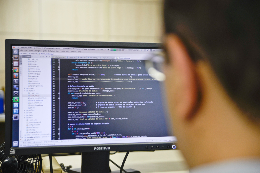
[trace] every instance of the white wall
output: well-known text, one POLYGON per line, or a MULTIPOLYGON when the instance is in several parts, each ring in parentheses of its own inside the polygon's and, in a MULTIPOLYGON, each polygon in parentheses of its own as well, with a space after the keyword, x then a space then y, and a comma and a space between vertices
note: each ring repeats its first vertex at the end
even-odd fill
POLYGON ((39 39, 58 40, 103 41, 110 41, 145 42, 159 42, 162 29, 161 20, 161 6, 162 0, 0 0, 0 88, 4 87, 5 78, 4 74, 5 68, 5 39, 39 39))

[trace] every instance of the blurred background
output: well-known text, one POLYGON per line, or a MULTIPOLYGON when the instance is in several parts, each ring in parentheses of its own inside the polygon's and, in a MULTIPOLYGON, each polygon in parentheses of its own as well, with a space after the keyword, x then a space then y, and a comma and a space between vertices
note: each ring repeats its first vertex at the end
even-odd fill
POLYGON ((29 39, 52 40, 94 41, 129 42, 160 42, 160 37, 162 30, 162 14, 162 0, 0 0, 0 88, 4 87, 5 83, 5 39, 29 39))
MULTIPOLYGON (((5 86, 5 39, 23 39, 46 40, 60 40, 83 41, 97 41, 120 42, 153 42, 157 43, 161 41, 162 25, 162 0, 0 0, 0 91, 5 86)), ((159 152, 155 154, 148 152, 130 156, 130 164, 128 161, 128 166, 137 169, 146 170, 146 172, 188 173, 186 164, 181 154, 178 150, 169 150, 159 152)), ((4 140, 5 123, 4 114, 0 114, 0 145, 4 140)), ((114 161, 120 162, 124 157, 121 153, 116 155, 112 156, 114 161)), ((58 160, 65 164, 70 165, 71 159, 64 159, 58 160)), ((80 156, 74 161, 80 164, 80 156)), ((0 102, 4 94, 0 92, 0 102)))

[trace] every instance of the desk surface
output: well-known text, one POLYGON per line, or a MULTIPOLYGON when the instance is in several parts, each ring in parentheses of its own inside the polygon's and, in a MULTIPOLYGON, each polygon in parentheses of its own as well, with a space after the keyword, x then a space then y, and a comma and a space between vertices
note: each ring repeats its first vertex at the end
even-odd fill
MULTIPOLYGON (((168 150, 166 151, 144 152, 130 152, 126 161, 124 169, 133 169, 138 170, 142 173, 189 173, 188 168, 179 150, 168 150)), ((58 163, 62 163, 66 166, 72 165, 72 170, 76 171, 80 171, 81 163, 81 156, 79 155, 76 155, 72 156, 56 156, 56 161, 57 159, 58 163)), ((121 164, 124 158, 125 154, 126 153, 117 153, 113 155, 110 155, 110 159, 114 161, 116 163, 121 166, 121 164)), ((112 171, 113 172, 117 172, 120 170, 110 162, 110 167, 112 171)))

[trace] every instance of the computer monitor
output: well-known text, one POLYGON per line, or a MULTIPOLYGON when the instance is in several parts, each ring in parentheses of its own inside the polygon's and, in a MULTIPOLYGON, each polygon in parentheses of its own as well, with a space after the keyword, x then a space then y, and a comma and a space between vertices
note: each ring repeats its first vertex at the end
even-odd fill
POLYGON ((104 164, 108 165, 109 151, 142 151, 170 149, 177 140, 172 134, 168 124, 169 120, 167 116, 162 83, 152 78, 145 68, 145 61, 153 54, 161 51, 159 44, 151 43, 94 42, 33 40, 10 40, 5 41, 6 65, 6 100, 5 104, 6 124, 6 152, 17 155, 82 152, 87 159, 91 155, 91 160, 100 160, 104 156, 104 164))

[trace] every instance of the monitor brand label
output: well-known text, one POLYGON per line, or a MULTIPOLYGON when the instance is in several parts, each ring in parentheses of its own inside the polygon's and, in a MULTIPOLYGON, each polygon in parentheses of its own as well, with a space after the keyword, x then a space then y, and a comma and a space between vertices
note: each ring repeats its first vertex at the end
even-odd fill
POLYGON ((99 151, 110 150, 110 147, 94 147, 94 151, 99 151))

